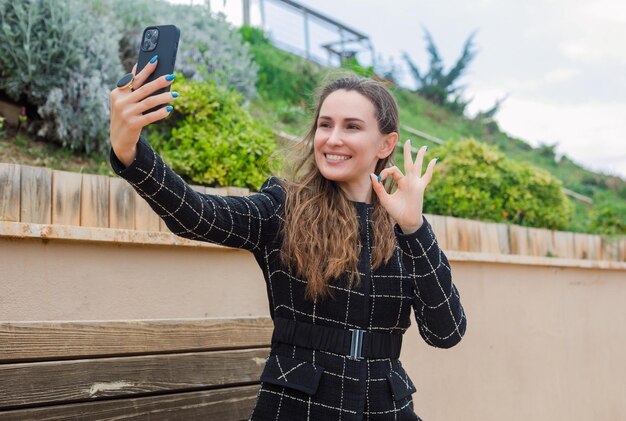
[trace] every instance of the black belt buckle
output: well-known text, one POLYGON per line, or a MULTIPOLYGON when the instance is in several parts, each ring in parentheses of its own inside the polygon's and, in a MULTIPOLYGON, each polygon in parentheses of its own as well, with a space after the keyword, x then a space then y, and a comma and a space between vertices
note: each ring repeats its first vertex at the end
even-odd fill
POLYGON ((363 334, 366 330, 356 329, 348 329, 352 332, 351 341, 350 353, 349 358, 355 360, 359 360, 363 359, 362 354, 363 334))

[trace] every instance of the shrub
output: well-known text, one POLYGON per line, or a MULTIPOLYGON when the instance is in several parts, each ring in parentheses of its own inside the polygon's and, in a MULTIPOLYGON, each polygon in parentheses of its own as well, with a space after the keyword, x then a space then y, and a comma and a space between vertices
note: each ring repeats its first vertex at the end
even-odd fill
POLYGON ((561 191, 562 183, 543 169, 508 159, 498 150, 473 139, 469 139, 436 148, 429 155, 439 157, 434 176, 425 196, 424 206, 425 212, 489 221, 501 222, 505 221, 526 226, 543 227, 551 229, 563 229, 567 227, 573 214, 573 206, 561 191))
POLYGON ((611 192, 598 192, 594 197, 593 207, 589 213, 589 231, 599 234, 608 235, 626 235, 626 206, 622 203, 616 201, 611 192))
POLYGON ((35 118, 29 119, 28 130, 72 149, 105 152, 107 148, 108 110, 108 92, 122 72, 117 55, 118 45, 117 36, 111 32, 108 20, 91 7, 91 3, 74 0, 30 0, 18 1, 0 0, 0 89, 10 98, 24 105, 35 118))
POLYGON ((257 190, 270 174, 269 157, 276 148, 276 143, 271 130, 253 119, 240 104, 244 98, 238 92, 219 87, 215 81, 203 82, 186 80, 182 75, 178 75, 175 89, 181 94, 174 104, 174 110, 158 131, 152 130, 148 135, 148 139, 154 148, 158 150, 165 160, 177 173, 198 184, 225 186, 239 186, 257 190))

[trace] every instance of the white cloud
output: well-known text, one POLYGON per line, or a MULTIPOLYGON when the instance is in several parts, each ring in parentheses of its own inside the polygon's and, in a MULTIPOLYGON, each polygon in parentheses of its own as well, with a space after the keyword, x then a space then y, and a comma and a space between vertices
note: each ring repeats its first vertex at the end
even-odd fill
POLYGON ((579 74, 580 70, 575 69, 571 68, 559 68, 550 71, 544 75, 544 79, 546 83, 558 83, 570 80, 575 76, 579 74))
POLYGON ((591 2, 585 3, 583 9, 586 14, 588 13, 596 18, 614 22, 622 24, 626 24, 626 5, 623 1, 607 0, 596 0, 591 2))

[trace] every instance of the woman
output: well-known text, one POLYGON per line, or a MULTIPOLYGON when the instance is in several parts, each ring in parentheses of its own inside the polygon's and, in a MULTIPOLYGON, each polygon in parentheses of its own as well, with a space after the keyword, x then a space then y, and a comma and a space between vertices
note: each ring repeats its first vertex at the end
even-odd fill
POLYGON ((402 336, 409 326, 412 306, 421 337, 433 347, 449 348, 460 341, 466 329, 466 320, 457 290, 452 281, 448 260, 438 246, 432 228, 422 213, 423 193, 433 174, 436 160, 432 160, 422 176, 422 162, 426 148, 421 148, 413 162, 410 141, 404 142, 404 173, 389 164, 398 139, 399 121, 397 105, 391 93, 380 83, 369 79, 345 78, 328 83, 320 92, 314 120, 304 140, 312 145, 299 166, 304 174, 291 181, 270 177, 258 193, 244 198, 199 194, 168 168, 140 134, 142 127, 168 116, 171 106, 142 116, 143 111, 171 102, 176 95, 165 93, 148 98, 148 94, 173 83, 170 76, 142 85, 157 63, 148 64, 133 80, 134 90, 114 89, 111 93, 111 164, 117 174, 126 179, 162 218, 173 233, 186 238, 250 250, 263 270, 274 328, 271 351, 264 368, 258 398, 250 420, 419 420, 413 409, 412 394, 416 389, 399 360, 402 336), (398 184, 394 194, 388 194, 381 182, 390 177, 398 184))

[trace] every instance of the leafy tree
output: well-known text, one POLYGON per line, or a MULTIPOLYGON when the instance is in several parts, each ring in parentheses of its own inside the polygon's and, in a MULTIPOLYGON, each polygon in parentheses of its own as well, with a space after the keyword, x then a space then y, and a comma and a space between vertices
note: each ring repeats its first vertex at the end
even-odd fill
MULTIPOLYGON (((478 53, 473 42, 477 31, 472 32, 465 42, 461 55, 451 69, 445 71, 443 61, 429 31, 424 27, 424 37, 427 45, 426 49, 430 57, 428 72, 421 71, 405 51, 403 57, 409 67, 411 73, 417 84, 417 93, 432 102, 445 107, 457 114, 463 115, 467 106, 472 100, 463 101, 463 94, 466 86, 458 84, 459 79, 463 76, 468 67, 478 53)), ((492 119, 497 112, 506 97, 500 99, 488 110, 478 114, 479 120, 492 119)))
POLYGON ((474 47, 474 40, 475 32, 472 33, 465 42, 462 54, 452 68, 446 73, 443 62, 436 46, 429 31, 424 27, 424 36, 427 46, 427 50, 430 56, 429 68, 427 72, 420 71, 417 65, 413 63, 407 53, 405 52, 403 56, 408 65, 413 76, 418 85, 417 92, 427 99, 439 105, 446 106, 452 110, 462 115, 469 101, 463 101, 461 97, 463 92, 464 87, 457 84, 462 75, 476 55, 476 51, 474 47))

